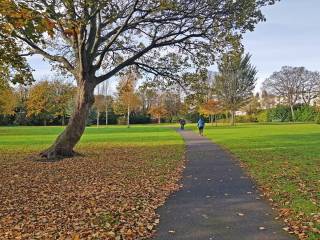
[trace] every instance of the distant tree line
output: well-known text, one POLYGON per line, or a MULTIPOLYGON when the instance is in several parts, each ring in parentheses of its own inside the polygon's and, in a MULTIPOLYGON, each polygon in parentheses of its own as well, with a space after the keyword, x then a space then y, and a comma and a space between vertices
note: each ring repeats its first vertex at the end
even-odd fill
POLYGON ((0 121, 2 125, 35 125, 60 124, 64 125, 72 112, 72 108, 74 103, 75 88, 72 84, 59 81, 49 81, 45 80, 30 86, 19 85, 15 89, 8 85, 2 85, 2 89, 0 91, 0 121))
MULTIPOLYGON (((319 109, 320 73, 310 71, 302 67, 284 67, 278 72, 273 73, 263 84, 263 89, 261 93, 253 93, 256 82, 256 69, 250 62, 250 55, 240 51, 233 51, 223 54, 218 63, 218 72, 213 73, 200 68, 194 73, 183 74, 180 84, 158 84, 153 79, 153 84, 147 81, 137 86, 139 74, 133 67, 120 76, 115 93, 110 94, 108 85, 104 81, 103 85, 98 85, 94 96, 95 100, 87 119, 87 125, 126 124, 129 128, 130 124, 143 123, 177 122, 182 118, 195 123, 200 115, 213 124, 220 122, 229 122, 233 125, 237 122, 283 122, 290 121, 307 122, 320 121, 319 109)), ((55 79, 50 81, 46 80, 37 82, 31 85, 19 85, 14 88, 9 85, 7 81, 3 81, 0 86, 0 125, 65 125, 68 121, 74 108, 76 92, 75 86, 60 79, 55 79)), ((162 78, 161 83, 166 82, 162 78)))
MULTIPOLYGON (((161 89, 147 84, 143 84, 137 87, 137 76, 131 72, 120 77, 115 93, 110 94, 104 85, 98 87, 94 96, 95 101, 87 119, 87 125, 125 124, 148 123, 176 122, 181 118, 185 116, 184 105, 180 89, 176 86, 166 89, 161 89)), ((23 85, 14 86, 14 88, 8 85, 1 84, 0 93, 0 125, 66 125, 72 113, 76 95, 76 88, 70 83, 53 80, 42 80, 27 86, 23 85)))

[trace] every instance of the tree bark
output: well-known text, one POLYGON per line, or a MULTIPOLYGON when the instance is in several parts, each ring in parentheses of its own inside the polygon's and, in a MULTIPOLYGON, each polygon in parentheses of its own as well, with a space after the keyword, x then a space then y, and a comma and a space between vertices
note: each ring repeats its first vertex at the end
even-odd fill
POLYGON ((106 122, 105 120, 106 127, 108 124, 108 109, 106 109, 106 114, 105 118, 106 116, 106 122))
POLYGON ((127 126, 129 129, 130 125, 130 107, 128 104, 127 113, 127 126))
POLYGON ((97 114, 97 127, 99 127, 100 113, 98 109, 97 114))
POLYGON ((74 155, 74 151, 73 149, 80 139, 85 129, 87 117, 88 117, 90 109, 94 102, 94 92, 95 84, 87 80, 82 80, 79 84, 77 93, 75 109, 69 121, 67 126, 63 132, 59 135, 53 145, 39 155, 48 159, 54 159, 64 157, 70 157, 74 155))
POLYGON ((234 126, 235 124, 235 112, 233 109, 231 112, 231 125, 234 126))
POLYGON ((161 116, 159 116, 158 119, 158 124, 162 123, 161 122, 161 116))
MULTIPOLYGON (((107 127, 108 124, 108 102, 106 99, 106 107, 105 118, 106 116, 105 123, 107 127)), ((106 97, 107 99, 107 96, 106 97)))
POLYGON ((229 121, 229 112, 227 110, 225 113, 226 119, 226 123, 230 122, 229 121))
POLYGON ((294 112, 293 105, 290 105, 291 112, 292 118, 293 123, 295 120, 295 116, 294 112))

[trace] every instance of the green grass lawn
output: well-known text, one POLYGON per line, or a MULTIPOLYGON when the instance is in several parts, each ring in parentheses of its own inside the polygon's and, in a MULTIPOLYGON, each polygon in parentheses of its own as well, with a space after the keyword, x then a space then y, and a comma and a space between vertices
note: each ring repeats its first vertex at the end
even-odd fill
MULTIPOLYGON (((142 146, 169 145, 182 144, 183 142, 180 136, 173 130, 162 126, 152 125, 134 125, 129 128, 125 126, 100 126, 99 128, 95 126, 87 127, 77 147, 78 149, 89 145, 105 144, 114 145, 125 145, 142 146)), ((5 151, 27 151, 40 150, 49 146, 56 138, 63 129, 62 127, 52 126, 48 127, 36 126, 30 127, 0 127, 0 152, 5 151)))
POLYGON ((252 124, 244 124, 233 127, 227 126, 213 127, 208 124, 205 130, 205 135, 216 143, 228 149, 242 161, 246 166, 249 172, 257 182, 269 195, 275 205, 285 218, 291 222, 292 227, 291 231, 300 231, 303 226, 308 228, 309 239, 320 239, 320 234, 317 233, 320 229, 320 125, 310 124, 268 124, 264 125, 252 124), (300 230, 294 227, 300 225, 300 230))

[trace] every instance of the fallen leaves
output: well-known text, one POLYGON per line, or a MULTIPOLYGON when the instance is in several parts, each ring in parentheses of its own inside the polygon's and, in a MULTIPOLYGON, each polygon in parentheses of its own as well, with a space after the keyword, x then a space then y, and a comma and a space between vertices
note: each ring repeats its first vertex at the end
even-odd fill
POLYGON ((151 236, 159 220, 155 212, 169 194, 179 188, 178 182, 182 169, 182 162, 183 146, 144 147, 94 147, 81 149, 83 155, 57 162, 48 163, 33 161, 33 156, 11 156, 15 161, 9 159, 0 162, 0 239, 68 239, 72 240, 87 239, 141 239, 151 236))

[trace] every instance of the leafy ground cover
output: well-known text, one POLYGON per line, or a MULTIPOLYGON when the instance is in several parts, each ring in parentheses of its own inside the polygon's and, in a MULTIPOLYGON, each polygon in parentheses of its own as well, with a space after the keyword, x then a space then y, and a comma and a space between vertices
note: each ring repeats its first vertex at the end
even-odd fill
POLYGON ((288 226, 285 230, 296 234, 302 239, 306 239, 313 240, 320 239, 320 126, 313 124, 266 124, 264 125, 244 124, 233 127, 227 126, 214 127, 208 125, 204 134, 215 142, 229 150, 240 159, 244 166, 262 189, 266 196, 279 211, 279 216, 284 219, 288 226))
POLYGON ((179 187, 177 183, 182 169, 184 147, 183 142, 179 135, 171 129, 152 126, 134 126, 130 128, 110 127, 89 127, 76 150, 82 155, 61 161, 48 163, 38 161, 37 153, 51 143, 63 128, 57 127, 0 127, 0 239, 139 239, 143 239, 152 235, 155 225, 160 221, 154 210, 162 204, 168 195, 179 187))

